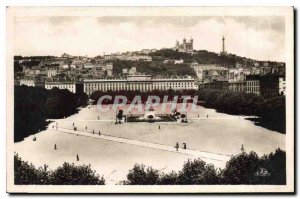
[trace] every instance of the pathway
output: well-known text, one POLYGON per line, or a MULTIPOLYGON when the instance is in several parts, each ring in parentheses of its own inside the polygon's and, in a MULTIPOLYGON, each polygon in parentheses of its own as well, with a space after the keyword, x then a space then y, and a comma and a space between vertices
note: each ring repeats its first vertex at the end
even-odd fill
POLYGON ((122 143, 129 144, 137 146, 149 148, 166 151, 189 155, 205 159, 227 162, 230 158, 230 156, 216 153, 202 151, 191 149, 185 149, 179 148, 177 152, 175 148, 176 147, 154 143, 137 140, 127 138, 112 136, 103 134, 99 135, 96 131, 95 134, 89 132, 81 131, 74 131, 73 129, 59 128, 58 129, 59 133, 60 132, 77 135, 82 136, 91 137, 104 140, 117 142, 122 143))

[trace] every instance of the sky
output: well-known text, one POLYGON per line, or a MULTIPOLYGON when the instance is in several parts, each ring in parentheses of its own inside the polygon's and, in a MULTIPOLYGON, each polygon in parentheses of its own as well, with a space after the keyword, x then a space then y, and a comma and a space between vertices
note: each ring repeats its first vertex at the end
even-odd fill
POLYGON ((193 37, 195 50, 206 50, 219 53, 222 47, 222 36, 225 36, 225 48, 227 52, 254 59, 260 60, 285 61, 285 24, 284 17, 277 16, 249 17, 226 17, 176 16, 168 17, 164 16, 130 17, 84 17, 80 16, 70 17, 61 17, 57 16, 53 17, 33 17, 19 17, 15 18, 15 55, 29 56, 38 55, 50 55, 59 56, 64 53, 93 57, 99 55, 145 49, 150 49, 173 48, 177 39, 181 43, 183 38, 189 39, 193 37))

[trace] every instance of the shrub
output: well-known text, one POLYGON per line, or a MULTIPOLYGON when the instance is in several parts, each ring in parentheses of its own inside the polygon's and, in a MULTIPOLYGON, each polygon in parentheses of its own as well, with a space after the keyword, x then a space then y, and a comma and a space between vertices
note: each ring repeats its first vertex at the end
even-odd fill
POLYGON ((222 179, 222 183, 227 184, 254 184, 254 181, 256 181, 256 177, 255 175, 257 171, 261 168, 262 168, 262 162, 261 160, 255 152, 250 152, 248 155, 246 152, 242 152, 241 154, 234 156, 227 162, 226 166, 221 172, 222 179))
POLYGON ((53 171, 47 171, 47 165, 44 165, 44 169, 40 167, 37 169, 31 164, 22 160, 16 153, 14 159, 14 179, 16 185, 105 185, 105 180, 97 174, 88 166, 84 165, 80 166, 76 166, 73 164, 65 163, 60 167, 53 171))
POLYGON ((286 184, 286 152, 279 148, 277 149, 276 149, 275 153, 271 153, 262 157, 264 166, 269 172, 270 174, 267 178, 266 184, 277 184, 282 185, 286 184))
POLYGON ((189 160, 183 165, 183 169, 179 172, 178 177, 179 184, 218 184, 219 180, 219 178, 217 174, 217 172, 213 165, 209 164, 207 164, 203 161, 201 159, 197 159, 193 161, 189 160))
POLYGON ((50 179, 50 184, 57 185, 103 185, 105 184, 105 180, 97 174, 96 173, 95 171, 91 169, 90 164, 89 166, 85 165, 75 166, 74 164, 64 163, 63 166, 57 168, 55 171, 51 172, 50 179))
POLYGON ((174 171, 171 172, 166 174, 164 173, 161 174, 158 181, 158 184, 163 185, 174 185, 178 184, 178 174, 174 171))
POLYGON ((153 185, 158 183, 159 175, 158 170, 156 170, 151 167, 147 167, 147 169, 146 170, 144 165, 135 164, 132 170, 130 170, 127 176, 127 179, 126 184, 131 185, 153 185))
POLYGON ((32 165, 27 162, 23 161, 22 160, 18 155, 19 154, 15 154, 14 159, 14 181, 16 185, 40 185, 49 184, 49 180, 48 175, 49 177, 49 173, 47 170, 47 166, 45 166, 43 170, 41 167, 37 169, 32 165))

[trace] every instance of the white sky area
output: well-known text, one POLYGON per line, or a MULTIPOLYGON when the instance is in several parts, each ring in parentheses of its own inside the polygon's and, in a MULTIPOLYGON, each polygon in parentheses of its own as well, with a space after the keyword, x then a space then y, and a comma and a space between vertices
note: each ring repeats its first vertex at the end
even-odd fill
POLYGON ((273 16, 267 17, 169 17, 162 17, 21 17, 15 18, 15 55, 29 56, 34 55, 52 55, 59 56, 63 53, 67 53, 73 55, 87 55, 90 57, 117 52, 133 51, 144 49, 153 49, 170 48, 174 46, 176 40, 182 41, 184 37, 188 40, 192 37, 194 40, 194 49, 199 50, 206 50, 219 53, 222 47, 222 36, 225 35, 225 47, 227 52, 250 58, 261 60, 285 61, 285 24, 284 17, 273 16))

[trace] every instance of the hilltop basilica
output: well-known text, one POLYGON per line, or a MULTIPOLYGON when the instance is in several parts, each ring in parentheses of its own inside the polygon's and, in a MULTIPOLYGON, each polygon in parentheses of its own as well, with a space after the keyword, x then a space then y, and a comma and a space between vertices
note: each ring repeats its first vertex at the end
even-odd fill
POLYGON ((193 39, 191 38, 188 43, 184 37, 182 45, 181 43, 180 45, 179 41, 176 41, 175 47, 173 48, 175 51, 189 53, 193 53, 193 39))

